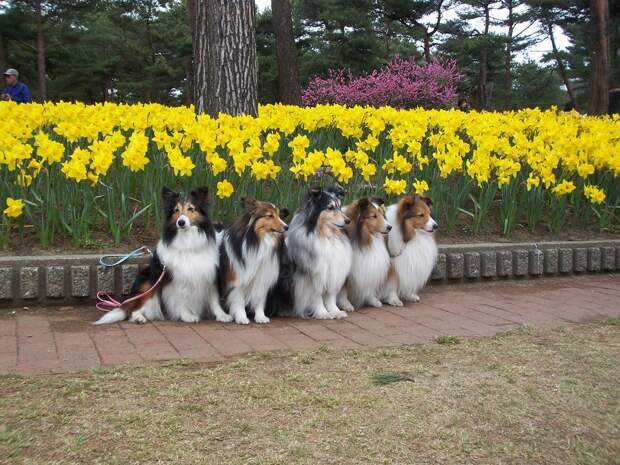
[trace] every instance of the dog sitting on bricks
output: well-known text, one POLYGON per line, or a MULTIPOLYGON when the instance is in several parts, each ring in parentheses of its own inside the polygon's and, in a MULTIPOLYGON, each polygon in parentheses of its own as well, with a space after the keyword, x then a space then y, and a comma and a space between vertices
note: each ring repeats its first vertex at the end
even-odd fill
POLYGON ((386 239, 392 227, 386 219, 383 199, 364 197, 342 208, 350 219, 351 223, 345 227, 352 246, 352 266, 345 285, 339 295, 338 304, 341 309, 347 311, 352 311, 366 305, 374 307, 382 307, 380 299, 391 268, 390 257, 386 245, 386 239))
POLYGON ((131 294, 140 297, 104 315, 94 324, 106 324, 121 321, 127 318, 136 323, 144 323, 149 320, 179 320, 190 323, 197 322, 206 315, 207 309, 218 321, 231 322, 233 318, 223 310, 220 304, 217 282, 217 272, 219 264, 219 251, 215 230, 208 213, 208 187, 201 187, 193 190, 186 196, 164 187, 161 196, 164 213, 163 232, 147 268, 141 271, 134 282, 131 294), (160 280, 165 266, 165 273, 158 286, 153 286, 160 280))
POLYGON ((429 198, 416 195, 410 195, 402 198, 395 204, 388 207, 386 213, 387 219, 393 226, 388 235, 388 249, 394 271, 390 276, 384 290, 382 301, 393 306, 403 306, 403 301, 416 302, 420 300, 418 293, 429 279, 437 258, 438 250, 433 233, 438 229, 438 225, 431 215, 432 202, 429 198))
POLYGON ((253 312, 255 323, 267 323, 271 320, 265 313, 266 302, 269 291, 276 285, 279 275, 283 235, 289 226, 282 220, 289 214, 285 208, 281 210, 271 203, 248 198, 242 199, 243 214, 227 229, 223 230, 220 248, 219 286, 220 294, 224 297, 229 313, 237 324, 249 324, 246 308, 253 312))

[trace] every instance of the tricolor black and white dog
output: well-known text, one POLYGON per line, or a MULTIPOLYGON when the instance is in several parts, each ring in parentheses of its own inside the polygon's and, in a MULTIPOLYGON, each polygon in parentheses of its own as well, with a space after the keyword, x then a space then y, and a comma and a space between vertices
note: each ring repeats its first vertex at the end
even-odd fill
POLYGON ((164 212, 164 222, 162 236, 147 268, 139 274, 133 286, 132 295, 144 294, 141 298, 129 303, 124 307, 110 311, 94 324, 114 323, 128 318, 135 323, 144 323, 149 320, 180 320, 186 322, 198 322, 208 311, 219 321, 227 322, 232 321, 232 317, 224 312, 220 304, 217 283, 217 271, 219 263, 219 252, 214 228, 208 214, 208 188, 204 187, 193 190, 186 197, 164 186, 162 193, 162 204, 164 212), (156 288, 148 292, 160 276, 165 265, 166 271, 164 278, 156 288))
POLYGON ((229 313, 237 324, 249 324, 249 319, 246 311, 247 307, 254 315, 254 321, 258 323, 269 323, 269 317, 264 314, 268 292, 277 284, 280 270, 281 249, 283 244, 283 234, 289 228, 282 218, 288 215, 286 209, 280 210, 271 203, 246 198, 242 200, 243 214, 223 234, 220 250, 220 262, 219 281, 220 293, 224 296, 229 313))
POLYGON ((303 318, 330 319, 347 317, 347 313, 337 306, 337 297, 351 269, 351 245, 345 231, 345 226, 351 222, 340 206, 345 193, 339 185, 328 189, 311 188, 307 193, 301 205, 290 222, 290 227, 285 240, 285 257, 288 269, 288 287, 292 294, 293 312, 295 316, 303 318))

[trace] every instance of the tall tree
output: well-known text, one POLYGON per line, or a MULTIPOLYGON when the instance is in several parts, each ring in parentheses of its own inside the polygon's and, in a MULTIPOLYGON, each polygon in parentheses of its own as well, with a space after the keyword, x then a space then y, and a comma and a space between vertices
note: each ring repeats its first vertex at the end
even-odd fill
POLYGON ((257 72, 255 24, 255 0, 196 0, 194 55, 195 108, 198 113, 207 113, 214 117, 220 113, 257 115, 257 72))
POLYGON ((275 34, 278 71, 278 98, 280 102, 287 104, 301 105, 301 90, 297 62, 297 51, 294 38, 292 15, 290 0, 271 0, 272 16, 273 27, 275 34))
POLYGON ((44 28, 43 23, 44 21, 41 0, 35 0, 34 5, 36 19, 37 41, 36 39, 37 57, 38 92, 38 97, 40 101, 46 100, 47 96, 45 53, 45 49, 44 28))
POLYGON ((589 109, 590 114, 598 115, 607 113, 609 105, 609 9, 608 0, 591 0, 590 3, 592 18, 594 37, 591 55, 592 70, 590 82, 591 95, 589 109))

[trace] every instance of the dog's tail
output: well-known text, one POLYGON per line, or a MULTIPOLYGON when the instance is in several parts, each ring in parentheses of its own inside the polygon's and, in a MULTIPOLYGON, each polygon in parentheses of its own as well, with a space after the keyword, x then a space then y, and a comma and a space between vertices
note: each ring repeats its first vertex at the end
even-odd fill
POLYGON ((97 325, 110 324, 125 320, 127 318, 127 314, 125 310, 121 308, 117 308, 108 312, 95 322, 92 324, 97 325))

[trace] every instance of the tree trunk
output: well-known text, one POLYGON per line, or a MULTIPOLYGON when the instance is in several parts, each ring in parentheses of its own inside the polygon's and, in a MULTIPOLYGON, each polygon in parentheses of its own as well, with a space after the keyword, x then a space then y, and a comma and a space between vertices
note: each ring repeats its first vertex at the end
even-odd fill
POLYGON ((512 75, 511 71, 512 51, 512 45, 514 29, 513 2, 512 0, 508 0, 506 4, 508 11, 508 32, 506 42, 506 51, 504 69, 505 98, 504 105, 506 110, 510 110, 512 107, 512 75))
POLYGON ((194 46, 195 108, 198 113, 207 113, 216 118, 219 113, 257 115, 257 75, 255 21, 255 0, 196 0, 195 42, 194 46))
POLYGON ((0 32, 0 70, 3 72, 8 68, 4 38, 2 34, 0 32))
POLYGON ((594 33, 593 44, 591 55, 591 61, 592 71, 590 79, 591 83, 591 95, 589 109, 589 114, 596 115, 607 114, 609 105, 609 5, 608 0, 590 0, 590 7, 593 18, 594 33))
POLYGON ((430 36, 428 32, 429 31, 425 29, 423 32, 424 48, 425 63, 430 63, 431 61, 430 48, 430 36))
MULTIPOLYGON (((186 90, 185 101, 188 105, 194 102, 194 77, 193 54, 188 59, 186 63, 186 90)), ((188 21, 192 42, 192 48, 195 44, 196 10, 196 4, 195 0, 187 0, 187 7, 188 21)))
POLYGON ((548 30, 548 33, 552 46, 553 55, 556 61, 557 67, 563 82, 567 90, 568 95, 570 101, 575 109, 578 110, 576 100, 572 88, 570 81, 569 81, 563 61, 562 61, 558 51, 553 30, 553 26, 551 22, 548 18, 545 18, 546 25, 548 30))
POLYGON ((289 0, 271 0, 272 15, 272 19, 276 42, 276 50, 278 69, 278 98, 280 102, 284 104, 301 105, 301 89, 298 76, 297 55, 297 51, 294 39, 291 5, 289 0))
POLYGON ((38 82, 38 93, 39 101, 44 101, 47 97, 45 59, 45 46, 44 41, 43 18, 42 13, 41 0, 38 0, 35 5, 36 24, 37 36, 37 60, 38 82))
POLYGON ((480 75, 479 90, 479 100, 481 109, 487 109, 488 105, 488 92, 487 88, 488 74, 488 44, 485 42, 488 37, 490 22, 490 17, 489 4, 488 2, 484 4, 485 22, 485 28, 484 32, 485 44, 484 42, 481 52, 479 77, 480 75))

